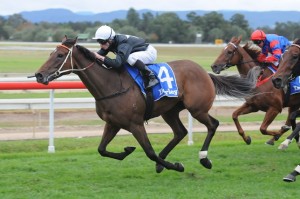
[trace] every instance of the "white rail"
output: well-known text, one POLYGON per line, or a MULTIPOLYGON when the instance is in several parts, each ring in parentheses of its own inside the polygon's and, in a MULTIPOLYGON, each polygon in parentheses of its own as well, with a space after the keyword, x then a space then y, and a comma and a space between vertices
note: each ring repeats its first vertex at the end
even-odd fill
MULTIPOLYGON (((0 110, 30 110, 49 109, 50 98, 37 98, 35 99, 0 99, 0 110)), ((94 98, 54 98, 54 108, 57 109, 78 109, 95 108, 95 102, 94 98)), ((244 101, 242 100, 226 98, 225 97, 217 96, 217 97, 214 102, 214 107, 233 107, 240 106, 244 101)))

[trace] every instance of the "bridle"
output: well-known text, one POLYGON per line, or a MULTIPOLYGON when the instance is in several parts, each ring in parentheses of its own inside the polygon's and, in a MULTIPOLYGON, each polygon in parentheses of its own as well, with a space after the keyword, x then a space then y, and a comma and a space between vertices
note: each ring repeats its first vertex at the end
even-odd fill
POLYGON ((238 64, 239 65, 252 62, 257 62, 254 60, 248 61, 244 61, 243 63, 243 59, 244 59, 242 54, 240 52, 237 45, 236 46, 233 42, 229 42, 225 48, 224 49, 228 48, 229 46, 230 45, 234 47, 234 51, 233 52, 226 63, 225 64, 223 68, 223 69, 227 69, 237 64, 232 64, 231 62, 236 52, 241 56, 241 58, 238 64))
POLYGON ((70 48, 62 44, 59 44, 55 50, 57 50, 57 48, 62 47, 68 50, 68 53, 66 57, 61 65, 58 69, 57 71, 52 74, 48 76, 48 80, 51 77, 57 78, 58 77, 62 74, 67 73, 77 72, 84 71, 89 68, 95 64, 95 61, 90 64, 84 68, 78 69, 74 68, 72 53, 73 53, 73 46, 70 48), (67 62, 68 58, 70 58, 71 65, 71 69, 67 69, 63 70, 62 69, 66 62, 67 62))
MULTIPOLYGON (((289 82, 293 81, 297 76, 295 76, 294 77, 293 72, 295 72, 296 68, 294 67, 289 77, 287 78, 289 82)), ((292 44, 289 46, 294 46, 298 48, 300 51, 300 45, 296 44, 292 44)), ((281 57, 282 61, 284 58, 284 53, 281 57)), ((299 63, 299 58, 298 61, 299 63)), ((288 51, 287 49, 286 51, 288 51)))

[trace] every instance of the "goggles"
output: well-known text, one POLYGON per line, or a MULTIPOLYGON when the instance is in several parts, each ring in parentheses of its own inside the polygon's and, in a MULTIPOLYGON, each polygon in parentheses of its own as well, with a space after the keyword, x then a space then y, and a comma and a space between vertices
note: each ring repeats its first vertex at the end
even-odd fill
POLYGON ((263 41, 259 40, 253 40, 253 43, 257 45, 258 45, 263 41))
POLYGON ((97 39, 97 42, 102 45, 107 43, 109 41, 107 40, 97 39))

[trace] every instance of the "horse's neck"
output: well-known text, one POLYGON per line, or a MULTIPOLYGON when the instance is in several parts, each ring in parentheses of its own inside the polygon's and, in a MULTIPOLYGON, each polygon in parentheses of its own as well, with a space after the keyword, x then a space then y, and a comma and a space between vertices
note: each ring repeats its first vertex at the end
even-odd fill
POLYGON ((242 57, 242 58, 238 64, 237 65, 238 72, 242 75, 247 75, 249 71, 250 70, 257 65, 256 64, 256 63, 254 59, 241 47, 239 47, 239 52, 241 53, 242 57))
MULTIPOLYGON (((101 66, 96 62, 90 67, 83 71, 76 72, 76 73, 89 91, 92 94, 95 99, 100 99, 107 96, 111 95, 112 93, 117 91, 120 90, 122 82, 121 83, 120 75, 115 71, 110 70, 105 68, 101 66)), ((78 56, 75 60, 76 66, 80 69, 87 67, 90 63, 93 63, 82 56, 78 56)))

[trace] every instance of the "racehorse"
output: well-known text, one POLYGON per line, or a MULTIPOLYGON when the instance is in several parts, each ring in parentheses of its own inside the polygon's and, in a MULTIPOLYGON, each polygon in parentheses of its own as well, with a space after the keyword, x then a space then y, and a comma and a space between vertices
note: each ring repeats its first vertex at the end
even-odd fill
MULTIPOLYGON (((285 88, 287 85, 287 90, 290 87, 288 83, 296 77, 300 75, 300 39, 295 39, 292 44, 284 53, 280 61, 279 65, 278 70, 274 76, 273 76, 272 80, 274 87, 279 88, 277 89, 285 88)), ((298 146, 300 149, 299 130, 300 125, 297 130, 296 128, 296 123, 295 121, 296 117, 300 116, 300 110, 296 110, 290 117, 294 131, 282 142, 278 148, 279 149, 286 149, 291 142, 293 138, 295 138, 298 144, 298 146)))
MULTIPOLYGON (((273 76, 273 72, 268 67, 261 66, 263 68, 263 74, 259 78, 256 90, 258 94, 250 98, 245 99, 246 101, 243 105, 233 112, 232 117, 239 133, 247 144, 251 144, 251 140, 250 136, 247 136, 242 128, 238 119, 240 115, 248 114, 253 112, 262 111, 266 112, 264 119, 260 127, 260 132, 265 135, 270 135, 274 137, 265 143, 274 145, 274 141, 278 140, 281 135, 290 129, 291 124, 289 118, 290 113, 298 109, 300 105, 300 94, 292 95, 287 103, 285 100, 285 95, 282 89, 280 90, 274 88, 272 84, 271 77, 273 76), (268 127, 282 110, 283 107, 289 107, 288 116, 284 126, 278 131, 273 131, 267 130, 268 127)), ((238 70, 241 75, 246 75, 251 68, 255 67, 258 63, 256 59, 260 52, 260 49, 249 43, 249 42, 242 47, 240 45, 241 37, 233 37, 231 40, 211 66, 213 72, 218 73, 232 66, 236 65, 238 70)))
POLYGON ((47 85, 50 81, 73 72, 77 74, 86 87, 95 99, 96 107, 96 111, 99 117, 106 122, 102 138, 97 150, 101 156, 122 160, 134 151, 136 147, 125 147, 123 152, 113 152, 107 151, 107 146, 121 129, 131 132, 143 149, 147 157, 156 163, 156 172, 159 173, 165 168, 181 172, 185 170, 181 163, 172 163, 164 160, 171 151, 187 134, 187 130, 182 123, 179 117, 179 112, 186 108, 193 117, 206 126, 208 132, 203 145, 199 154, 200 162, 205 168, 212 169, 212 164, 208 157, 208 148, 219 124, 218 120, 209 115, 209 111, 217 94, 221 94, 241 98, 251 95, 252 91, 255 86, 256 80, 251 76, 245 79, 235 76, 217 76, 212 74, 208 74, 201 66, 194 62, 189 60, 182 60, 167 62, 175 73, 178 90, 178 96, 170 98, 164 97, 159 100, 154 102, 153 111, 150 118, 161 116, 172 129, 174 136, 162 151, 157 155, 154 150, 146 133, 144 125, 144 115, 146 108, 145 98, 140 89, 133 79, 125 69, 112 69, 105 66, 100 60, 96 60, 94 53, 82 46, 77 44, 77 38, 71 39, 65 36, 61 44, 57 46, 48 59, 35 74, 37 82, 47 85))
POLYGON ((280 61, 279 65, 278 70, 272 79, 272 81, 275 87, 279 89, 284 88, 291 79, 300 75, 300 39, 295 39, 291 45, 284 53, 280 61))

